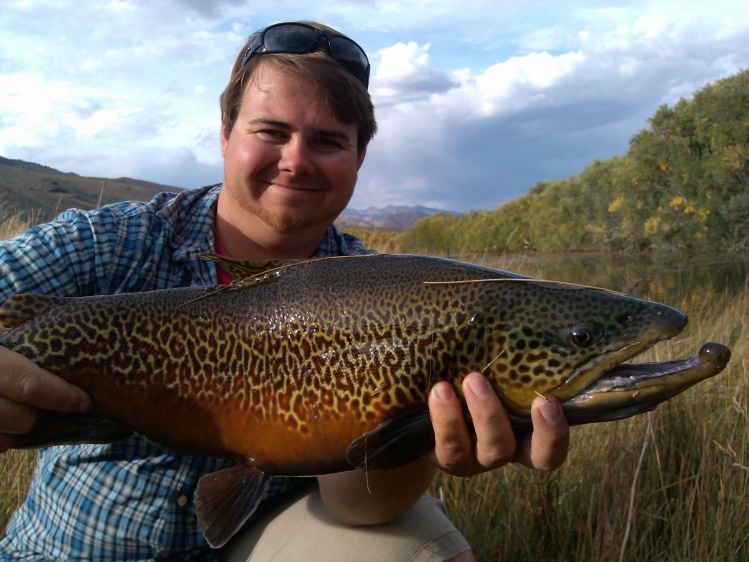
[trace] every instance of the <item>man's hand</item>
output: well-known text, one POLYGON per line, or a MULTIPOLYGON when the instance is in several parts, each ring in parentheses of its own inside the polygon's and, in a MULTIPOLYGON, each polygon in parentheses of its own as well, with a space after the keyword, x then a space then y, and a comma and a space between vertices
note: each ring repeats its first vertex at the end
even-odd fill
POLYGON ((551 470, 562 465, 567 455, 569 435, 568 426, 559 402, 554 398, 539 397, 533 402, 531 412, 534 432, 517 442, 502 404, 484 376, 478 373, 471 373, 464 379, 463 390, 476 433, 475 439, 467 428, 461 405, 451 385, 446 382, 437 383, 429 395, 429 407, 435 432, 436 448, 430 455, 391 472, 357 471, 318 476, 323 501, 332 514, 343 522, 353 525, 370 525, 386 522, 408 509, 427 488, 435 473, 435 467, 456 476, 469 476, 488 471, 514 461, 536 469, 551 470))
MULTIPOLYGON (((91 400, 83 390, 66 382, 61 378, 42 369, 25 357, 0 346, 0 452, 4 452, 11 447, 14 435, 29 433, 36 423, 40 408, 64 413, 86 413, 91 407, 91 400)), ((0 333, 5 333, 6 329, 0 326, 0 333)))
POLYGON ((433 463, 442 470, 455 476, 470 476, 500 467, 514 461, 535 469, 552 470, 562 465, 566 458, 569 441, 568 426, 559 402, 553 397, 539 397, 534 400, 531 411, 534 432, 517 442, 503 406, 486 378, 478 373, 471 373, 465 379, 462 387, 475 430, 475 439, 468 430, 460 403, 451 385, 446 382, 436 383, 429 396, 429 407, 435 432, 436 444, 432 457, 433 463))

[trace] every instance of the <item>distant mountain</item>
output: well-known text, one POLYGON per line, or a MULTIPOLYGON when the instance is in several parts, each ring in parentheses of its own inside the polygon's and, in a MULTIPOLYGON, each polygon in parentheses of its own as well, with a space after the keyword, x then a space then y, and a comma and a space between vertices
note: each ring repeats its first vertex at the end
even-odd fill
POLYGON ((103 205, 119 201, 130 200, 148 201, 157 193, 164 191, 180 191, 180 188, 129 178, 119 178, 115 179, 86 177, 71 173, 66 173, 44 165, 18 160, 13 160, 0 156, 0 206, 32 213, 37 220, 42 221, 51 219, 57 214, 69 208, 91 209, 103 205))
MULTIPOLYGON (((0 206, 32 213, 38 221, 49 220, 64 210, 71 208, 90 209, 117 201, 132 200, 147 201, 160 191, 180 192, 181 188, 130 178, 98 178, 81 176, 75 173, 65 172, 43 165, 26 161, 9 159, 0 156, 0 206)), ((382 208, 372 207, 363 210, 346 209, 336 221, 337 226, 369 228, 384 230, 404 230, 412 226, 417 220, 440 212, 450 212, 419 205, 415 206, 388 205, 382 208)))
POLYGON ((388 205, 382 208, 372 207, 363 210, 351 209, 344 210, 335 222, 336 226, 347 227, 372 228, 387 230, 404 230, 411 227, 418 220, 434 214, 446 212, 452 214, 459 214, 454 212, 431 208, 419 205, 415 206, 404 206, 388 205))

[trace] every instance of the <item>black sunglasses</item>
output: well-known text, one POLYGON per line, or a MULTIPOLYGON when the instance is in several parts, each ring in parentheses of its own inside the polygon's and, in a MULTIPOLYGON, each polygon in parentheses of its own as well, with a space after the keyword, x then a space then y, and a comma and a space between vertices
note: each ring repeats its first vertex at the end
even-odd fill
POLYGON ((326 39, 331 57, 363 83, 366 89, 369 81, 370 65, 366 53, 357 43, 346 37, 302 23, 278 23, 265 28, 255 33, 244 55, 240 69, 244 67, 253 55, 265 53, 276 53, 305 54, 317 51, 318 42, 321 37, 326 39))

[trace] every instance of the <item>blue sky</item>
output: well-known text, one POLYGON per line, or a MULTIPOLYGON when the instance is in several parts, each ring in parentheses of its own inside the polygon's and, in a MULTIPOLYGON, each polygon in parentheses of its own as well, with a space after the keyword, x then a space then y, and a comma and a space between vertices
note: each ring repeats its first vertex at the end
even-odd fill
POLYGON ((183 187, 221 182, 222 166, 218 139, 220 118, 217 99, 226 82, 232 62, 247 35, 273 22, 301 19, 319 20, 349 35, 366 49, 374 68, 370 86, 381 131, 370 145, 351 208, 416 203, 449 210, 492 209, 525 193, 535 182, 578 174, 589 162, 627 152, 629 139, 638 132, 661 104, 672 104, 710 82, 749 68, 749 3, 742 0, 609 2, 388 0, 327 2, 240 0, 206 1, 192 0, 32 1, 4 0, 0 30, 0 154, 90 176, 115 177, 127 176, 183 187))

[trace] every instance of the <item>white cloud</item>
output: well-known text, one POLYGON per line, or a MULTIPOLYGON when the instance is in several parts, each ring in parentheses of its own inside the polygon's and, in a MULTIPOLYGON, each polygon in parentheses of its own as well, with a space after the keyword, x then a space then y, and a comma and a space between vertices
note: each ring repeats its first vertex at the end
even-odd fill
POLYGON ((523 193, 536 181, 577 173, 591 160, 625 152, 629 141, 661 103, 673 103, 708 82, 736 72, 749 65, 749 18, 730 0, 675 2, 671 0, 635 0, 629 3, 471 0, 458 4, 447 0, 344 0, 334 3, 258 0, 199 1, 91 0, 82 8, 72 1, 40 0, 33 2, 4 2, 0 30, 0 153, 88 175, 133 177, 188 186, 220 180, 218 97, 242 41, 256 28, 279 21, 306 18, 323 21, 349 34, 367 50, 373 65, 371 88, 381 129, 369 150, 352 205, 422 203, 454 209, 493 207, 523 193))
POLYGON ((379 52, 379 61, 372 82, 372 96, 379 108, 394 104, 401 104, 427 98, 433 94, 443 92, 457 86, 444 70, 436 68, 429 54, 430 44, 420 46, 413 41, 406 44, 398 43, 379 52))
MULTIPOLYGON (((413 91, 404 103, 395 103, 390 95, 385 110, 378 113, 382 129, 377 141, 390 149, 371 152, 369 165, 390 172, 387 187, 399 200, 428 201, 447 208, 491 207, 518 196, 538 181, 575 174, 594 159, 625 153, 630 139, 662 103, 673 103, 713 80, 740 70, 749 58, 749 25, 739 28, 739 33, 716 40, 703 32, 696 43, 691 23, 647 14, 613 28, 570 30, 567 51, 531 51, 479 69, 466 68, 454 72, 452 78, 458 85, 448 91, 418 97, 413 91)), ((362 189, 352 204, 359 206, 376 201, 368 193, 382 194, 381 183, 364 168, 362 189)))

